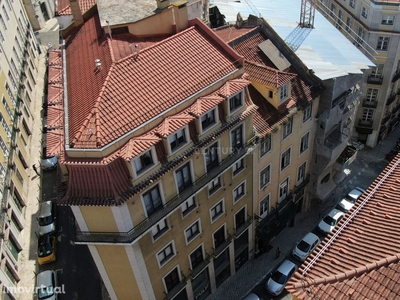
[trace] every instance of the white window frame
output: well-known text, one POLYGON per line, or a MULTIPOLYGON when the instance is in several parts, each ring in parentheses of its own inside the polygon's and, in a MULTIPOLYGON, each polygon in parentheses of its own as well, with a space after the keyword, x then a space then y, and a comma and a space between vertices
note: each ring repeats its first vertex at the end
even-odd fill
POLYGON ((271 181, 271 164, 269 164, 259 172, 259 190, 261 190, 265 188, 271 181), (263 174, 265 174, 268 176, 263 176, 263 174), (264 172, 265 171, 267 172, 264 172), (266 180, 267 179, 269 180, 266 180))
POLYGON ((378 39, 376 50, 381 51, 387 51, 389 47, 390 39, 390 37, 384 36, 379 36, 378 39))
POLYGON ((307 168, 307 163, 305 160, 305 162, 301 164, 298 168, 297 173, 297 185, 300 185, 304 180, 306 176, 307 168))
POLYGON ((157 182, 157 183, 153 185, 147 189, 140 195, 143 208, 143 210, 147 219, 149 216, 146 207, 143 195, 147 193, 151 190, 157 187, 158 187, 158 191, 160 195, 161 201, 161 206, 163 206, 165 205, 165 201, 163 193, 162 183, 161 182, 157 182))
POLYGON ((195 196, 192 196, 187 200, 182 203, 181 206, 182 219, 186 217, 187 216, 198 207, 197 200, 195 196), (194 203, 189 206, 187 205, 190 203, 194 203))
POLYGON ((240 126, 241 128, 241 135, 242 133, 241 140, 241 146, 242 148, 245 144, 245 125, 246 124, 242 123, 240 124, 231 130, 230 130, 229 134, 230 140, 230 151, 231 153, 234 152, 234 147, 232 147, 232 143, 233 141, 232 136, 232 132, 233 132, 239 129, 240 126))
POLYGON ((226 223, 223 224, 219 227, 212 233, 213 249, 216 249, 214 234, 219 231, 223 226, 224 228, 224 242, 227 238, 227 234, 226 223))
POLYGON ((352 20, 348 15, 346 21, 346 26, 345 28, 348 33, 351 33, 352 21, 352 20))
POLYGON ((202 231, 201 220, 202 219, 198 218, 187 227, 184 229, 183 233, 185 238, 186 244, 187 245, 191 243, 194 240, 200 235, 201 235, 202 231), (194 237, 193 235, 189 241, 186 234, 187 231, 193 227, 197 222, 198 230, 199 231, 194 237))
POLYGON ((244 106, 244 90, 240 90, 240 91, 229 97, 228 102, 228 107, 229 115, 230 115, 237 111, 244 106), (241 105, 235 107, 231 109, 231 99, 235 98, 235 97, 240 94, 241 98, 241 105))
MULTIPOLYGON (((217 159, 217 164, 220 164, 221 160, 221 152, 219 140, 218 140, 211 145, 205 149, 203 153, 205 170, 206 174, 208 172, 207 167, 207 151, 211 148, 216 144, 217 159)), ((215 166, 210 169, 211 170, 216 167, 215 166)))
POLYGON ((390 26, 394 24, 394 22, 395 16, 393 15, 382 14, 381 23, 381 25, 390 25, 390 26))
POLYGON ((279 90, 279 96, 280 102, 282 102, 289 98, 290 93, 289 92, 289 87, 290 89, 289 83, 286 83, 286 84, 280 87, 279 90))
POLYGON ((300 140, 300 155, 307 151, 309 149, 310 133, 311 132, 308 132, 302 136, 300 140))
POLYGON ((156 257, 156 259, 158 263, 159 269, 160 269, 167 264, 170 260, 176 256, 176 250, 174 240, 172 240, 161 250, 157 252, 156 257), (160 261, 160 259, 159 255, 164 252, 167 248, 170 248, 172 250, 172 254, 165 258, 164 259, 163 261, 160 261))
POLYGON ((354 9, 355 8, 355 4, 356 0, 349 0, 349 6, 354 9))
POLYGON ((289 177, 286 177, 279 185, 278 202, 278 203, 282 202, 289 194, 289 177))
POLYGON ((204 260, 206 256, 205 257, 204 243, 202 243, 196 247, 193 251, 189 253, 188 258, 190 266, 190 269, 193 270, 194 270, 194 268, 192 264, 191 255, 195 252, 201 247, 202 251, 203 262, 204 260))
POLYGON ((157 156, 156 155, 155 148, 153 147, 144 151, 140 154, 133 158, 132 163, 133 168, 136 179, 142 175, 153 168, 158 164, 157 156), (140 158, 148 153, 150 153, 151 157, 152 163, 144 167, 138 171, 137 168, 137 162, 140 161, 140 158))
POLYGON ((238 227, 236 223, 236 215, 240 213, 244 208, 244 223, 246 222, 247 218, 247 205, 244 205, 244 206, 237 210, 237 211, 234 215, 234 227, 237 231, 238 227))
POLYGON ((209 209, 210 218, 211 224, 212 224, 222 216, 225 214, 225 202, 223 197, 220 201, 219 201, 209 209), (213 210, 218 207, 220 207, 221 210, 218 209, 219 213, 213 216, 213 210))
POLYGON ((314 102, 310 102, 308 106, 304 109, 303 113, 303 117, 302 122, 304 123, 311 119, 312 115, 312 109, 313 105, 311 104, 314 102))
MULTIPOLYGON (((170 273, 176 269, 177 269, 177 273, 179 278, 179 282, 183 281, 182 280, 182 277, 180 268, 179 264, 177 265, 176 265, 172 268, 170 269, 166 275, 162 277, 162 281, 164 286, 164 290, 166 294, 169 292, 166 285, 165 280, 165 279, 170 273)), ((182 288, 182 289, 183 290, 185 287, 182 288)), ((180 289, 179 293, 181 291, 180 289)))
POLYGON ((232 178, 233 178, 237 175, 242 171, 245 169, 244 162, 244 158, 242 158, 236 161, 236 162, 232 164, 232 178), (240 165, 239 167, 237 166, 240 165))
POLYGON ((364 6, 363 5, 361 14, 365 19, 369 19, 368 18, 369 9, 364 6))
POLYGON ((186 187, 181 191, 179 191, 177 176, 176 172, 188 165, 189 166, 191 185, 195 184, 194 183, 194 172, 192 160, 190 160, 180 165, 175 169, 173 173, 174 175, 176 190, 178 194, 179 194, 189 188, 187 187, 186 187))
POLYGON ((292 157, 291 150, 291 146, 283 151, 281 155, 280 166, 280 170, 282 171, 289 167, 291 163, 291 155, 292 157), (286 162, 284 166, 282 163, 283 163, 283 159, 288 160, 286 159, 287 153, 288 151, 289 158, 287 164, 286 162))
POLYGON ((167 232, 170 230, 170 226, 167 218, 165 218, 153 226, 151 230, 151 235, 154 243, 157 240, 167 232), (164 226, 160 231, 160 227, 161 223, 163 223, 162 226, 164 226), (157 232, 154 231, 157 230, 157 232))
POLYGON ((283 140, 288 137, 288 136, 292 134, 293 130, 293 117, 289 117, 286 123, 284 124, 282 124, 282 140, 283 140))
POLYGON ((272 139, 271 134, 269 134, 267 135, 261 139, 260 146, 260 158, 262 157, 272 150, 272 139))
POLYGON ((200 127, 200 133, 202 134, 208 131, 214 127, 219 123, 218 112, 218 107, 214 107, 199 117, 200 127), (215 114, 214 115, 214 122, 209 124, 207 127, 203 128, 203 118, 205 118, 211 113, 215 114))
POLYGON ((189 131, 188 126, 185 126, 174 132, 167 137, 168 147, 169 152, 171 155, 175 153, 181 149, 186 145, 189 143, 190 139, 189 135, 189 131), (185 141, 178 145, 173 150, 171 147, 171 143, 176 140, 176 135, 180 134, 183 130, 183 134, 185 141))
POLYGON ((259 202, 259 216, 262 218, 264 218, 269 214, 270 206, 271 193, 269 193, 260 201, 259 202), (265 211, 265 202, 267 203, 267 207, 265 211), (264 209, 261 209, 262 208, 264 209))
POLYGON ((241 200, 241 199, 245 197, 247 193, 246 192, 246 179, 239 184, 232 190, 233 196, 233 204, 235 204, 241 200), (241 189, 242 187, 243 191, 241 194, 235 196, 236 192, 240 187, 241 189))
POLYGON ((219 190, 222 188, 222 176, 220 175, 211 180, 208 185, 208 196, 209 198, 219 190))

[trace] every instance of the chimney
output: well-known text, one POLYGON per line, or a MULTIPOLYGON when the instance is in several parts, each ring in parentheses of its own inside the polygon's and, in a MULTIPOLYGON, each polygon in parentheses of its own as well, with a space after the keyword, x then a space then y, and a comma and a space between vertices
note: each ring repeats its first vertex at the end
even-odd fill
POLYGON ((156 0, 157 2, 157 8, 159 9, 163 9, 167 8, 170 4, 170 0, 156 0))
POLYGON ((178 32, 188 28, 188 17, 189 19, 187 5, 188 1, 186 0, 178 0, 171 3, 173 19, 173 26, 175 26, 175 31, 178 32))
POLYGON ((72 13, 74 21, 76 27, 84 23, 83 16, 79 5, 79 1, 75 0, 69 0, 72 13))

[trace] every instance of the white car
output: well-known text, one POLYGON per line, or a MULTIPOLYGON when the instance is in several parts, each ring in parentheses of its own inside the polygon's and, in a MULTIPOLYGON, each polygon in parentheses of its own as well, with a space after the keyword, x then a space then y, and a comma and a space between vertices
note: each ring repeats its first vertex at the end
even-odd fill
POLYGON ((345 213, 337 209, 334 209, 322 219, 318 225, 318 229, 322 232, 325 233, 330 233, 343 217, 345 213))
POLYGON ((41 271, 37 276, 37 283, 36 287, 37 297, 38 300, 40 299, 55 300, 57 299, 57 287, 58 285, 56 272, 52 270, 41 271))
POLYGON ((58 164, 58 160, 56 156, 49 156, 51 157, 47 157, 41 160, 41 168, 45 171, 52 170, 56 169, 58 164))
POLYGON ((255 293, 251 293, 249 294, 244 298, 241 300, 260 300, 260 298, 255 293))
POLYGON ((279 266, 271 275, 271 276, 266 283, 265 287, 268 292, 273 295, 276 296, 282 293, 283 290, 289 280, 297 270, 297 266, 292 262, 288 260, 284 260, 279 266))
POLYGON ((304 261, 310 254, 318 245, 320 241, 319 237, 313 233, 312 234, 311 232, 306 235, 303 238, 296 246, 293 250, 292 252, 292 256, 301 261, 304 261))
POLYGON ((355 204, 355 203, 365 191, 364 189, 357 187, 356 187, 346 195, 344 199, 341 200, 338 204, 338 208, 343 211, 346 212, 350 210, 355 204))

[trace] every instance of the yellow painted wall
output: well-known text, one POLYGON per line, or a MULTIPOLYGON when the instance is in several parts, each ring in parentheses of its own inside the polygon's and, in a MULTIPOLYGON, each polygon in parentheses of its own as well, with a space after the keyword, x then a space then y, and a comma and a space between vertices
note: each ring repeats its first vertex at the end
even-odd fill
POLYGON ((117 226, 115 222, 111 207, 103 206, 79 206, 80 209, 87 226, 88 226, 89 231, 98 232, 118 232, 117 226))
POLYGON ((141 299, 141 295, 138 288, 127 254, 123 246, 105 246, 97 245, 96 247, 108 276, 110 280, 112 286, 119 300, 120 299, 141 299))

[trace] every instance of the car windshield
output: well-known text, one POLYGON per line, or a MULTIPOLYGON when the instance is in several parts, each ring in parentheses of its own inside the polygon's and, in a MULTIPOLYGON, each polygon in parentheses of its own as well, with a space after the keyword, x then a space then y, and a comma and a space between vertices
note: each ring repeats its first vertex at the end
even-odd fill
POLYGON ((356 199, 348 195, 346 195, 345 198, 346 200, 352 203, 355 203, 356 201, 356 199))
POLYGON ((51 241, 50 237, 44 237, 44 238, 39 240, 38 251, 39 258, 40 257, 46 256, 52 253, 52 248, 51 241))
POLYGON ((308 252, 310 249, 311 245, 306 242, 303 239, 297 246, 298 249, 303 252, 308 252))
POLYGON ((53 286, 46 286, 42 285, 42 286, 37 287, 38 294, 38 298, 41 299, 46 299, 54 295, 54 291, 53 286))
POLYGON ((40 226, 46 226, 52 223, 53 223, 53 219, 52 216, 46 216, 48 217, 39 218, 39 221, 38 222, 40 226))
POLYGON ((336 223, 334 219, 330 216, 326 216, 323 220, 325 223, 331 226, 334 226, 336 223))
POLYGON ((285 275, 278 271, 276 271, 272 274, 271 279, 274 281, 279 284, 284 284, 286 279, 286 275, 285 275))

